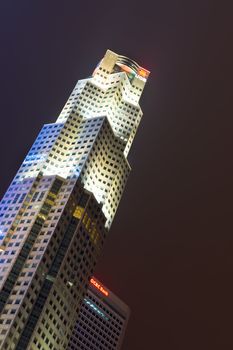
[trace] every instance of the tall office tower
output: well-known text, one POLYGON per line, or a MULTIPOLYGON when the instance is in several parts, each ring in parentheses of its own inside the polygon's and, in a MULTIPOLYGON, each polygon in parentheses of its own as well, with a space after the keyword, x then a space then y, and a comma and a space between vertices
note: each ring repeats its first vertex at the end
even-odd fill
POLYGON ((77 321, 71 337, 68 349, 71 350, 119 350, 121 347, 128 321, 130 313, 129 307, 125 304, 115 295, 108 289, 99 282, 96 278, 92 278, 86 295, 82 303, 77 321))
POLYGON ((0 207, 0 349, 57 349, 66 349, 82 301, 95 265, 119 203, 130 169, 127 156, 142 115, 139 100, 147 79, 149 72, 130 59, 116 54, 108 50, 90 78, 79 80, 56 122, 44 125, 42 129, 3 198, 0 207))

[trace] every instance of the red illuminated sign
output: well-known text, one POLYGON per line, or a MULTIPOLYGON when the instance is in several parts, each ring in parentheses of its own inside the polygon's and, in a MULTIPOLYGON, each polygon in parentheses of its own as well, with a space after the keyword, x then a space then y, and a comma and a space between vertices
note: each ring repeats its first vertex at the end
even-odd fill
POLYGON ((98 283, 95 279, 91 278, 90 283, 96 287, 100 292, 106 296, 110 295, 109 294, 109 293, 102 285, 98 283))

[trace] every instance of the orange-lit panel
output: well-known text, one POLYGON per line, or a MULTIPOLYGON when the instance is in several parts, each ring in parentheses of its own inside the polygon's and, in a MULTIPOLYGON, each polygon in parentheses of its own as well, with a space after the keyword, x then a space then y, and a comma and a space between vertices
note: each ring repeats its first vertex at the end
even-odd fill
POLYGON ((142 76, 143 78, 147 78, 149 74, 149 72, 148 71, 141 68, 138 70, 138 75, 142 76))

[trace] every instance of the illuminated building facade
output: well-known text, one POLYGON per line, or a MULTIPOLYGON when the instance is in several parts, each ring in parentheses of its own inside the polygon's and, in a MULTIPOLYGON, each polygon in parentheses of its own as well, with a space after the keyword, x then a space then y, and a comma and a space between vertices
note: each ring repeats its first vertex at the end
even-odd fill
POLYGON ((121 347, 128 321, 130 313, 128 306, 122 302, 119 298, 99 282, 96 278, 92 278, 86 295, 82 303, 79 314, 68 348, 70 350, 119 350, 121 347))
POLYGON ((55 123, 45 124, 0 203, 0 349, 32 349, 62 349, 66 348, 91 276, 121 198, 130 170, 127 156, 142 115, 139 100, 148 77, 149 72, 130 59, 116 54, 108 50, 89 79, 79 80, 55 123))

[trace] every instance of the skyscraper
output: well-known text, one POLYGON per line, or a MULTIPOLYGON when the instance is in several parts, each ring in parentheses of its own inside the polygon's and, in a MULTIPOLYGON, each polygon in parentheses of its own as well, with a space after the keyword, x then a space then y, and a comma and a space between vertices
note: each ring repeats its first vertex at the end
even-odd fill
POLYGON ((72 334, 68 348, 68 350, 120 350, 128 321, 130 313, 129 307, 125 304, 115 295, 95 278, 91 278, 87 293, 82 303, 76 324, 72 334))
POLYGON ((149 74, 149 72, 130 59, 116 54, 108 50, 89 79, 79 80, 55 123, 45 124, 0 203, 0 349, 66 349, 74 325, 91 276, 111 224, 124 189, 130 170, 127 156, 142 115, 139 100, 149 74))

